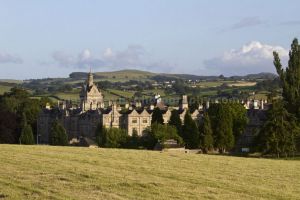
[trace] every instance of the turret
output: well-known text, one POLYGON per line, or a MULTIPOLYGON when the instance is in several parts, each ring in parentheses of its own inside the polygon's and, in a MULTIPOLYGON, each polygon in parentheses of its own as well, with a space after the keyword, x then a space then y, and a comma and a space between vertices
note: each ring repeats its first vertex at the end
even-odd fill
POLYGON ((261 110, 264 110, 264 100, 262 99, 260 103, 260 106, 261 110))
POLYGON ((182 110, 187 109, 188 109, 188 102, 187 95, 182 95, 182 97, 180 107, 182 110))

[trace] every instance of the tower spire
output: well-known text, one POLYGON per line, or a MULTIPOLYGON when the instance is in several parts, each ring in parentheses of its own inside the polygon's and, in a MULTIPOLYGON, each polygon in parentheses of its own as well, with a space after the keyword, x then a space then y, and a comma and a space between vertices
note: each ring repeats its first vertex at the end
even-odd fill
POLYGON ((92 86, 93 84, 93 74, 91 72, 91 68, 90 66, 90 71, 88 75, 88 81, 87 79, 88 86, 92 86))

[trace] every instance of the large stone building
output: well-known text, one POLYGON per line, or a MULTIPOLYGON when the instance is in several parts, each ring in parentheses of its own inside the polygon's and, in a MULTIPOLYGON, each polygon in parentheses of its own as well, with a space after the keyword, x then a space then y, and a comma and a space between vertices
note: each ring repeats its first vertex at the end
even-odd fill
MULTIPOLYGON (((58 106, 53 108, 47 107, 43 109, 38 118, 37 127, 39 138, 39 143, 48 143, 51 126, 54 120, 58 120, 65 128, 70 141, 75 141, 81 138, 88 138, 92 139, 95 138, 96 129, 99 124, 106 128, 110 128, 112 127, 125 129, 130 136, 134 132, 141 136, 147 128, 151 126, 151 118, 154 105, 150 105, 142 107, 130 107, 129 109, 123 108, 114 103, 107 107, 104 106, 104 99, 102 94, 94 83, 92 73, 89 73, 86 83, 84 84, 80 93, 80 107, 74 106, 70 103, 66 102, 61 102, 58 106)), ((185 113, 187 112, 188 108, 187 96, 183 95, 181 102, 178 108, 174 108, 163 105, 163 103, 160 98, 155 106, 159 107, 162 111, 163 115, 164 123, 168 123, 170 118, 172 109, 178 109, 182 120, 183 121, 185 113)), ((191 115, 194 120, 200 120, 201 116, 201 110, 195 110, 191 115)))
MULTIPOLYGON (((169 107, 165 105, 159 95, 155 96, 156 101, 155 105, 142 106, 139 104, 135 104, 135 106, 126 106, 122 108, 115 103, 110 104, 109 106, 105 107, 103 95, 94 83, 92 73, 89 73, 86 83, 84 84, 80 93, 80 103, 78 107, 69 102, 60 102, 58 106, 51 108, 48 106, 42 110, 38 118, 37 126, 37 130, 39 138, 39 143, 48 143, 51 126, 54 120, 58 120, 65 128, 71 142, 79 142, 81 138, 85 138, 94 139, 96 134, 96 130, 99 125, 108 128, 121 128, 126 130, 129 136, 135 132, 140 136, 142 136, 147 128, 151 126, 151 120, 153 109, 156 107, 160 108, 163 114, 164 123, 168 123, 170 119, 172 109, 178 109, 182 124, 184 121, 184 117, 189 108, 187 96, 183 94, 178 107, 169 107)), ((238 140, 236 148, 238 152, 242 149, 246 149, 250 147, 255 135, 262 125, 266 118, 267 102, 263 100, 248 100, 241 102, 247 110, 247 114, 249 121, 244 133, 238 140)), ((191 113, 191 117, 195 120, 201 120, 203 113, 202 106, 191 113)), ((209 101, 207 101, 205 108, 209 109, 209 101)))

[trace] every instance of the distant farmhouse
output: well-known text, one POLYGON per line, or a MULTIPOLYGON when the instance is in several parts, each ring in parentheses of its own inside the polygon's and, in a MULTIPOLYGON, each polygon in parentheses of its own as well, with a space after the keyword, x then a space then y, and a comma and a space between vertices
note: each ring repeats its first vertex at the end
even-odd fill
MULTIPOLYGON (((55 107, 46 106, 39 115, 37 122, 38 143, 49 144, 49 135, 52 124, 54 120, 59 120, 66 130, 70 142, 79 141, 84 138, 89 139, 95 139, 97 126, 101 125, 106 128, 121 128, 126 130, 129 136, 136 132, 140 137, 144 134, 146 129, 151 126, 151 118, 154 108, 157 107, 162 111, 163 115, 164 123, 168 123, 171 116, 171 110, 176 109, 179 111, 181 120, 183 121, 185 115, 189 108, 187 96, 183 95, 178 107, 169 107, 164 104, 159 95, 155 96, 155 101, 153 105, 142 105, 137 102, 134 106, 130 106, 123 108, 115 102, 110 103, 108 106, 105 106, 103 96, 101 92, 93 82, 93 74, 89 72, 87 80, 83 86, 80 95, 80 106, 74 105, 70 102, 61 102, 55 107)), ((253 134, 261 125, 265 117, 265 101, 247 100, 246 102, 242 102, 248 111, 249 122, 250 122, 238 143, 241 148, 248 145, 253 138, 253 134)), ((204 110, 209 108, 209 100, 206 104, 205 108, 201 105, 191 113, 192 118, 200 123, 204 110)))

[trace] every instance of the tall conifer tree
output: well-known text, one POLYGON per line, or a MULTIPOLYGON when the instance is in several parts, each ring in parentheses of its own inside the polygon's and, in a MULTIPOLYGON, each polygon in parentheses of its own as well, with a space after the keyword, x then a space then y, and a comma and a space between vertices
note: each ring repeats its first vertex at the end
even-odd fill
POLYGON ((184 118, 183 133, 183 137, 184 141, 186 144, 187 148, 195 149, 200 147, 200 136, 198 128, 196 122, 193 120, 189 111, 187 111, 184 118))
POLYGON ((204 115, 203 123, 202 128, 202 147, 204 152, 206 153, 213 148, 213 144, 214 142, 212 132, 211 124, 209 116, 207 112, 205 112, 204 115))
POLYGON ((296 114, 297 118, 300 119, 300 47, 297 39, 294 39, 291 45, 291 49, 289 53, 289 57, 288 66, 284 69, 282 66, 279 56, 280 55, 276 52, 273 53, 274 57, 274 64, 281 81, 281 86, 282 84, 283 91, 282 95, 286 103, 285 105, 287 109, 290 113, 292 113, 296 114))
POLYGON ((30 145, 35 144, 34 138, 32 130, 31 125, 27 123, 27 119, 25 113, 23 113, 21 124, 22 127, 20 139, 18 140, 20 140, 20 144, 25 144, 30 145))
POLYGON ((177 130, 178 135, 182 137, 182 124, 178 110, 174 110, 176 109, 172 110, 170 119, 168 124, 171 125, 175 126, 177 130))
POLYGON ((66 131, 62 125, 57 121, 59 120, 55 120, 52 124, 51 130, 50 132, 50 136, 49 140, 51 145, 60 146, 67 146, 68 144, 68 135, 67 137, 66 131))

